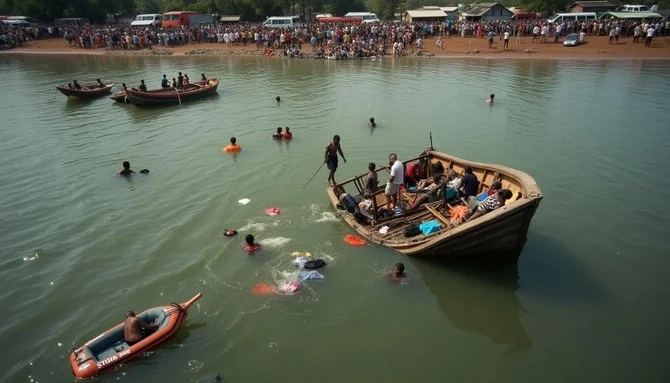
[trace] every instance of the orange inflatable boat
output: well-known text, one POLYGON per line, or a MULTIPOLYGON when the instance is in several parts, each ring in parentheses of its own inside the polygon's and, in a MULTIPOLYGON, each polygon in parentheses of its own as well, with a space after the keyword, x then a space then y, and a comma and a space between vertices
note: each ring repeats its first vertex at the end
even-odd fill
POLYGON ((110 369, 157 346, 171 337, 179 330, 186 316, 190 306, 203 296, 199 293, 188 301, 180 304, 174 303, 149 309, 137 315, 146 322, 159 324, 157 330, 139 342, 130 346, 124 340, 124 323, 119 324, 94 338, 72 352, 69 359, 73 373, 77 378, 90 378, 105 370, 110 369))

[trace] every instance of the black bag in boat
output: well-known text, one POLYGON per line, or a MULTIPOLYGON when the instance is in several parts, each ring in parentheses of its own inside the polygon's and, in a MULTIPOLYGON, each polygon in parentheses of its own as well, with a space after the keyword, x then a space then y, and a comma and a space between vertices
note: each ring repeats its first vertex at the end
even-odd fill
POLYGON ((324 260, 320 259, 315 259, 317 260, 311 260, 307 261, 304 265, 304 269, 312 270, 321 268, 327 265, 327 264, 324 260))
POLYGON ((343 193, 339 198, 339 200, 344 210, 351 212, 349 213, 353 213, 358 210, 358 206, 355 199, 350 195, 347 193, 343 193))
POLYGON ((416 223, 410 223, 404 230, 404 236, 407 237, 412 237, 421 234, 421 231, 418 224, 416 223))

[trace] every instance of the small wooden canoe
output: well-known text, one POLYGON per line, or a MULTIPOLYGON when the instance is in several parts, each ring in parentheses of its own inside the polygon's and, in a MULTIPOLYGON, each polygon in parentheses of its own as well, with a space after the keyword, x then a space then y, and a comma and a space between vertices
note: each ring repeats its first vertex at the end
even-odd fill
MULTIPOLYGON (((466 166, 471 166, 480 183, 479 188, 480 193, 488 189, 493 181, 498 180, 502 182, 502 188, 512 191, 512 197, 503 208, 499 208, 478 218, 462 223, 454 223, 445 211, 457 206, 463 206, 464 202, 458 199, 454 202, 440 201, 424 204, 415 209, 385 218, 378 217, 377 212, 379 208, 385 207, 384 186, 374 193, 372 199, 373 213, 372 222, 367 222, 348 211, 341 211, 345 222, 363 238, 369 242, 387 247, 405 255, 418 256, 430 256, 445 259, 456 259, 479 260, 490 259, 516 262, 526 241, 531 220, 542 199, 541 191, 533 178, 524 172, 501 165, 488 164, 469 161, 429 149, 418 157, 402 163, 406 166, 417 159, 426 159, 429 165, 441 162, 446 172, 452 170, 458 175, 462 175, 466 166), (438 221, 441 225, 440 230, 428 235, 421 234, 411 237, 404 237, 404 230, 410 223, 430 221, 438 221), (381 233, 380 229, 385 226, 389 227, 381 233)), ((327 188, 328 197, 336 209, 340 203, 340 197, 348 186, 348 193, 352 196, 362 193, 365 182, 366 173, 327 188)), ((400 189, 399 199, 410 203, 415 195, 400 189)))
POLYGON ((60 92, 66 96, 71 97, 75 97, 81 99, 93 99, 102 97, 109 94, 114 85, 113 83, 109 84, 106 84, 104 88, 97 87, 97 84, 89 85, 83 85, 81 90, 79 90, 66 87, 56 87, 60 92))
POLYGON ((150 106, 174 104, 178 104, 211 95, 217 92, 219 80, 215 78, 203 82, 199 82, 186 85, 183 89, 171 88, 144 91, 140 91, 128 89, 126 93, 129 99, 132 104, 139 107, 144 106, 150 106))
POLYGON ((159 324, 157 330, 132 346, 128 346, 124 338, 124 323, 117 325, 94 338, 72 352, 69 359, 73 373, 77 378, 89 378, 94 376, 134 357, 138 356, 170 338, 178 331, 187 315, 189 307, 203 296, 199 293, 188 301, 180 304, 174 303, 149 309, 137 316, 148 323, 153 322, 159 324))
POLYGON ((114 93, 110 98, 112 101, 123 103, 130 104, 130 101, 127 96, 125 91, 122 90, 122 91, 114 93))

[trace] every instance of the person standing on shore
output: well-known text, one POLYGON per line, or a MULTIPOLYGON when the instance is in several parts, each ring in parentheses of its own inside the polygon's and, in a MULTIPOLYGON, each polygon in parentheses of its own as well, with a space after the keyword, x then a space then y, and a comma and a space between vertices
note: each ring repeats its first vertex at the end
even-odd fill
POLYGON ((645 45, 645 47, 651 47, 652 40, 655 32, 655 29, 651 26, 650 25, 647 29, 647 35, 645 45))
POLYGON ((493 30, 490 30, 487 35, 488 39, 489 47, 491 49, 493 49, 493 44, 495 32, 494 34, 493 30))
POLYGON ((538 38, 538 34, 540 33, 540 29, 538 25, 534 25, 536 26, 533 29, 533 34, 532 43, 536 43, 535 42, 538 38))
POLYGON ((342 151, 340 144, 340 135, 335 135, 330 143, 326 146, 324 163, 326 163, 329 170, 328 182, 331 186, 336 184, 334 177, 336 171, 338 166, 338 153, 343 159, 344 163, 348 162, 347 161, 342 151))
POLYGON ((503 47, 505 51, 508 50, 509 45, 509 41, 510 33, 507 29, 503 34, 504 45, 503 47))

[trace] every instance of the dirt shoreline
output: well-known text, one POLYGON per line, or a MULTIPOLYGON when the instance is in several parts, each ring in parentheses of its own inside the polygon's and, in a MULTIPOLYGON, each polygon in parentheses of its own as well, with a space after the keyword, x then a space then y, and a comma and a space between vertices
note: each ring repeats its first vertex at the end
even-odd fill
MULTIPOLYGON (((482 38, 467 38, 455 37, 443 40, 445 49, 440 51, 436 46, 436 39, 426 39, 424 45, 424 55, 411 55, 407 57, 440 58, 521 59, 607 60, 612 59, 635 60, 670 60, 670 36, 655 37, 651 47, 645 47, 643 43, 633 43, 631 38, 620 39, 618 44, 609 44, 606 36, 588 36, 585 44, 575 47, 565 47, 560 43, 531 43, 532 37, 523 37, 518 44, 516 38, 510 39, 508 52, 502 50, 503 42, 496 38, 493 49, 489 48, 487 40, 482 38)), ((96 55, 145 57, 150 56, 249 56, 266 57, 262 50, 258 50, 253 46, 227 46, 215 43, 191 44, 173 47, 158 47, 151 49, 130 51, 108 50, 103 48, 86 50, 69 48, 62 39, 32 41, 26 46, 0 52, 0 54, 15 55, 96 55)), ((306 55, 303 59, 312 59, 309 44, 302 44, 306 55)), ((280 57, 276 55, 272 58, 280 57)))

